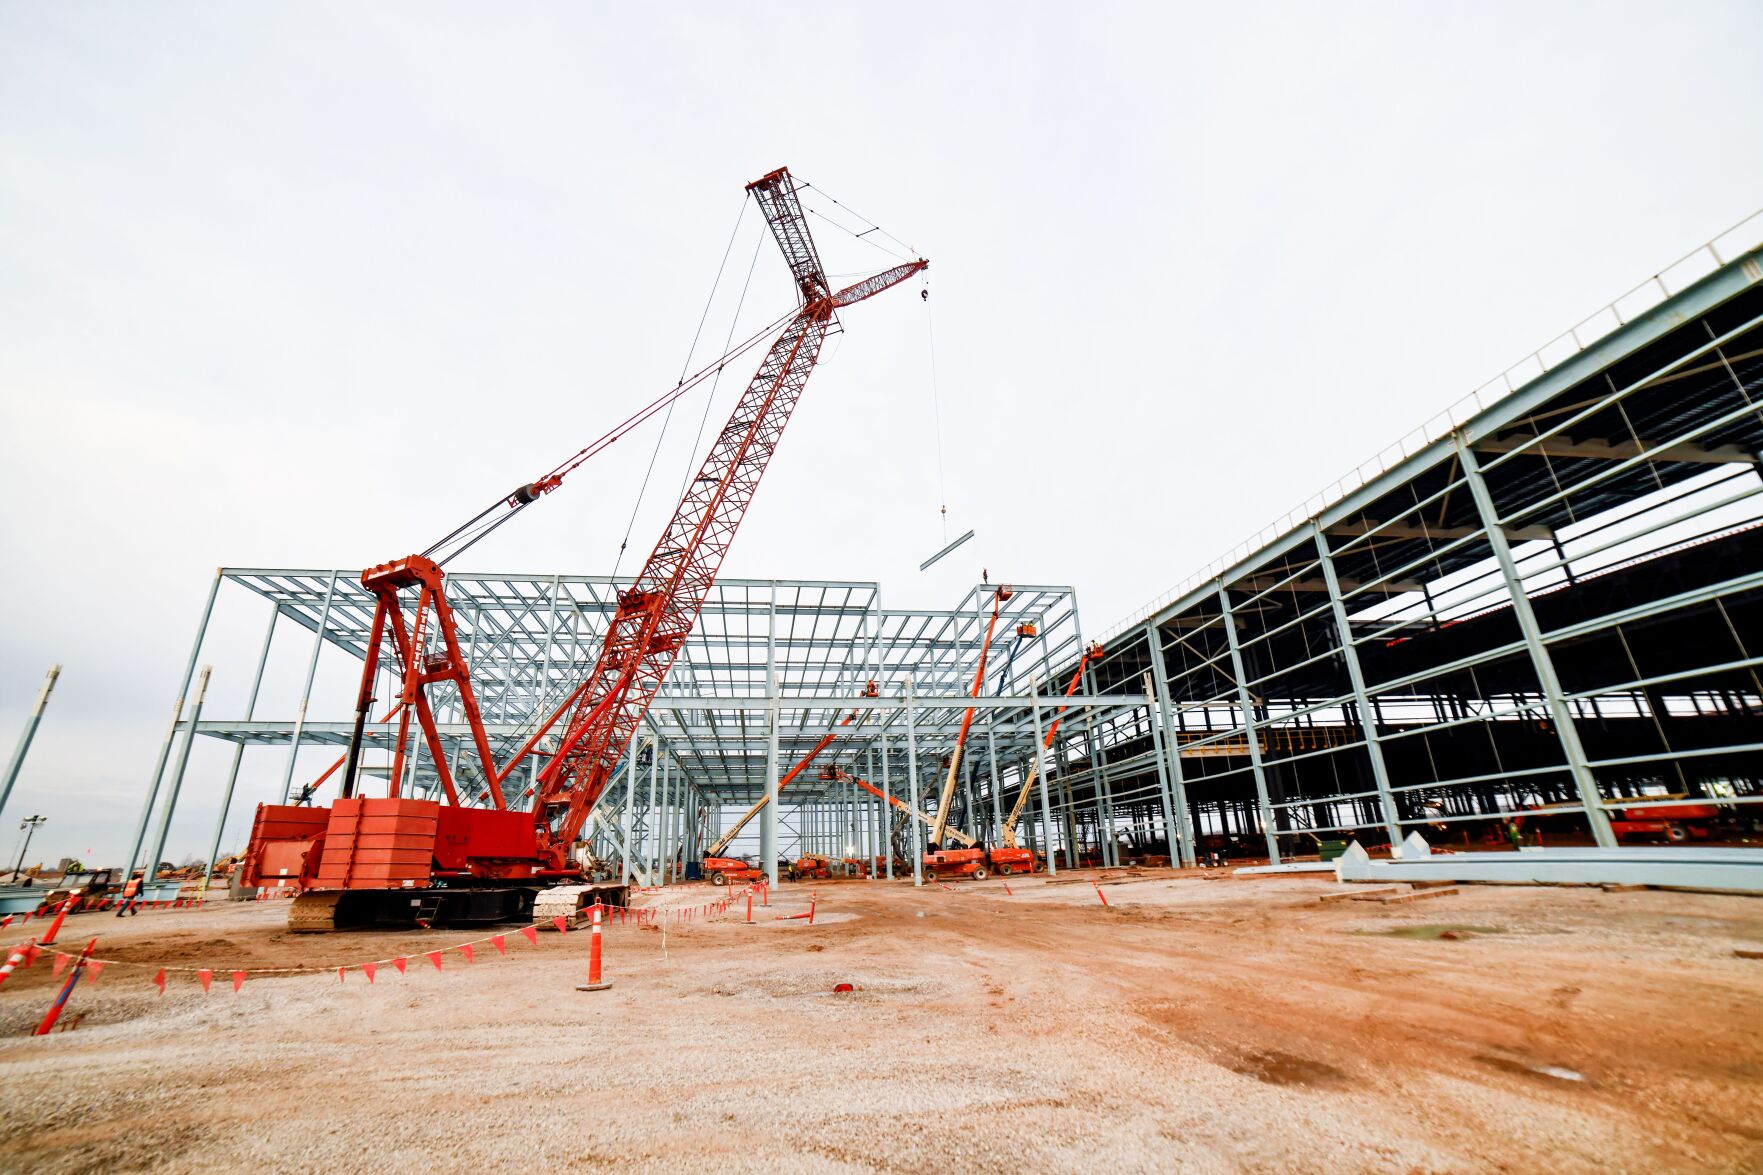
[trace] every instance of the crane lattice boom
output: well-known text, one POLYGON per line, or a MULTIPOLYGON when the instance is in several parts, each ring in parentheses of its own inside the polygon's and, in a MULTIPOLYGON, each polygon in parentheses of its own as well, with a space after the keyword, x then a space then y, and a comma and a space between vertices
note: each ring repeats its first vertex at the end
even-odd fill
POLYGON ((836 311, 908 279, 928 266, 921 260, 898 266, 835 293, 830 291, 789 172, 781 168, 749 186, 777 240, 796 281, 802 305, 769 350, 631 588, 622 592, 599 658, 577 700, 554 758, 542 773, 534 814, 556 856, 566 851, 604 789, 692 627, 815 364, 836 311))

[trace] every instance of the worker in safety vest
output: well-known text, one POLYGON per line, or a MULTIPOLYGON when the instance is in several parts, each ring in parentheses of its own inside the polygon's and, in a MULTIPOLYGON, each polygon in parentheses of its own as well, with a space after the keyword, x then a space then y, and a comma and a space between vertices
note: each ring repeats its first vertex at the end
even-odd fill
POLYGON ((125 883, 122 893, 122 905, 118 913, 136 914, 135 900, 140 893, 144 879, 144 875, 133 876, 125 883))

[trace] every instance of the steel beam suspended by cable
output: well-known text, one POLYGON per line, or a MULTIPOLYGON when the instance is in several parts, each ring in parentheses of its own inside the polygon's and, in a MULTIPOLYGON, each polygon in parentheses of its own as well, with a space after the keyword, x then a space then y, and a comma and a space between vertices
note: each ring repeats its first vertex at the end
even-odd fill
POLYGON ((919 565, 919 570, 924 571, 970 540, 975 537, 975 531, 971 529, 937 552, 928 559, 919 565))

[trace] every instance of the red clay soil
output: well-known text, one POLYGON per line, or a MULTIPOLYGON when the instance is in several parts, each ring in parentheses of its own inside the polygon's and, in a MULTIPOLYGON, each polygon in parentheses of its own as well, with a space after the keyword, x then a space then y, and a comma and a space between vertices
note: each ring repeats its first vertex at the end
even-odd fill
MULTIPOLYGON (((1763 963, 1734 953, 1763 948, 1763 901, 1724 895, 1478 886, 1413 904, 1317 900, 1343 887, 1319 877, 1240 878, 1155 871, 1103 881, 1112 906, 1102 908, 1087 874, 942 887, 880 882, 819 883, 817 919, 741 924, 741 907, 715 921, 606 931, 607 992, 582 993, 588 934, 544 934, 535 948, 510 931, 507 959, 483 944, 471 965, 453 951, 439 974, 420 954, 482 932, 288 936, 272 903, 69 921, 63 946, 99 934, 99 955, 119 961, 74 994, 61 1032, 28 1037, 53 990, 47 959, 0 988, 0 1168, 8 1171, 577 1169, 775 1171, 1074 1170, 1419 1172, 1763 1170, 1763 963), (408 974, 351 972, 340 986, 332 967, 399 954, 413 956, 408 974), (214 968, 212 994, 175 970, 162 998, 149 981, 158 965, 214 968), (234 995, 233 968, 320 967, 313 974, 253 977, 234 995)), ((764 915, 802 911, 809 886, 783 886, 764 915)), ((720 896, 695 885, 646 900, 691 905, 720 896)))

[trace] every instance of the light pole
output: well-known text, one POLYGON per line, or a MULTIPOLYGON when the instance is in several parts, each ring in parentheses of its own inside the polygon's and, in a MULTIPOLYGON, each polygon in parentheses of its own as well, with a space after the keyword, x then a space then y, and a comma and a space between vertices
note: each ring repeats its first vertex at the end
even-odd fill
POLYGON ((14 872, 15 882, 22 870, 22 864, 28 849, 29 842, 36 828, 46 822, 46 818, 39 815, 34 815, 21 821, 20 829, 25 832, 24 840, 14 872))

